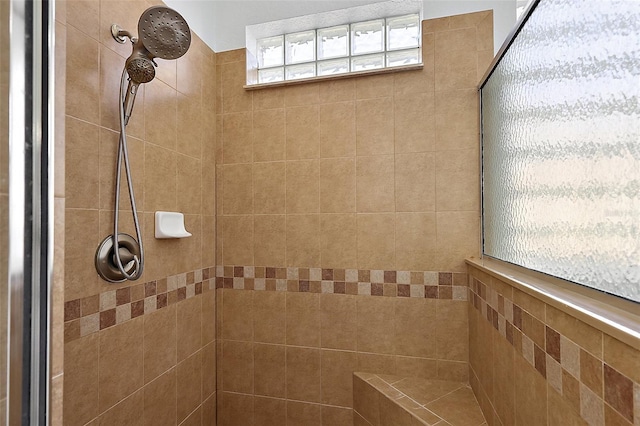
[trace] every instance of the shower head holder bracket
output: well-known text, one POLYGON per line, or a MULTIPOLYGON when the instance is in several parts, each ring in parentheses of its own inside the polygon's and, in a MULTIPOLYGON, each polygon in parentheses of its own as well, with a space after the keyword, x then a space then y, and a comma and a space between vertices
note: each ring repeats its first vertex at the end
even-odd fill
POLYGON ((129 38, 133 44, 137 39, 128 31, 122 29, 119 25, 114 23, 111 27, 111 34, 115 41, 121 44, 125 43, 127 38, 129 38))

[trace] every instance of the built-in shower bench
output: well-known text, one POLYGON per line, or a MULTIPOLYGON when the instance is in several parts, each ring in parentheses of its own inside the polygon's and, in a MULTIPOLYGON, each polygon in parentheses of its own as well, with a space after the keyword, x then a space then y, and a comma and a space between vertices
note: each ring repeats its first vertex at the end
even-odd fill
POLYGON ((474 426, 487 425, 471 388, 467 383, 452 381, 423 379, 414 377, 404 377, 355 372, 353 378, 354 426, 414 426, 433 425, 474 426))

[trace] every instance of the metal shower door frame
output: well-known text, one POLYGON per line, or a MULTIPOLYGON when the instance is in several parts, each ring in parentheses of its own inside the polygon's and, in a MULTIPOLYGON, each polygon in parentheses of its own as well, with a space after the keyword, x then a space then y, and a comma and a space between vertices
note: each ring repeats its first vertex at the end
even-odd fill
POLYGON ((8 281, 9 285, 8 318, 8 380, 6 425, 49 425, 50 327, 53 245, 53 106, 54 72, 53 67, 54 35, 54 0, 11 0, 10 6, 9 147, 9 190, 8 281))

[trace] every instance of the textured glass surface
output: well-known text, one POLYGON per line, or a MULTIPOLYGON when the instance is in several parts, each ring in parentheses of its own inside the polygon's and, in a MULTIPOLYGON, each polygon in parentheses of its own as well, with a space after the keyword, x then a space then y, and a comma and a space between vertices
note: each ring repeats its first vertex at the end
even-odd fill
POLYGON ((318 76, 330 75, 341 74, 349 72, 349 58, 339 58, 341 59, 336 59, 324 61, 319 61, 317 64, 317 72, 318 76))
POLYGON ((280 66, 284 64, 284 36, 277 36, 275 37, 271 37, 258 40, 257 43, 258 58, 259 68, 263 68, 276 66, 280 66))
POLYGON ((258 83, 266 83, 282 81, 284 80, 284 67, 279 67, 277 68, 271 68, 262 70, 258 70, 258 83))
POLYGON ((640 1, 593 1, 545 0, 540 2, 482 89, 484 245, 484 254, 640 302, 640 1))
POLYGON ((285 42, 286 64, 293 64, 314 61, 315 59, 315 30, 289 34, 285 35, 285 42))
POLYGON ((387 53, 387 67, 403 66, 420 63, 420 49, 411 49, 407 50, 391 52, 387 53))
POLYGON ((318 60, 349 56, 349 50, 349 26, 347 25, 340 26, 322 29, 317 30, 318 46, 318 60))
POLYGON ((414 15, 410 15, 387 19, 387 50, 405 49, 419 46, 420 34, 420 26, 419 15, 415 14, 414 15))
POLYGON ((379 52, 384 51, 384 33, 383 29, 385 23, 384 19, 351 24, 351 35, 352 39, 351 50, 351 55, 358 55, 368 53, 379 52))
POLYGON ((376 55, 371 55, 356 57, 352 58, 351 67, 352 71, 361 71, 375 69, 384 68, 385 56, 384 54, 374 54, 376 55))
POLYGON ((316 72, 316 63, 310 63, 308 64, 304 64, 292 66, 287 66, 285 72, 285 76, 286 80, 292 80, 306 78, 314 77, 316 72))

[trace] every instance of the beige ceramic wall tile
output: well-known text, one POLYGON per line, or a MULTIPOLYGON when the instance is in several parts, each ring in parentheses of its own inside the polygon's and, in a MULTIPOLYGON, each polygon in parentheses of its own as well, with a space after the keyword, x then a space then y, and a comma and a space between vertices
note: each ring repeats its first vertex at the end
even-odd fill
POLYGON ((144 382, 148 383, 153 380, 176 364, 176 311, 175 306, 170 306, 166 309, 162 309, 144 316, 144 382))
POLYGON ((256 265, 267 265, 275 267, 281 267, 285 265, 286 249, 286 222, 285 215, 256 215, 254 218, 254 256, 256 265))
POLYGON ((143 231, 143 239, 145 251, 145 270, 144 274, 145 280, 160 279, 170 274, 177 269, 177 259, 173 252, 177 247, 177 240, 161 240, 155 238, 155 213, 144 213, 142 223, 143 231))
POLYGON ((67 52, 66 59, 66 114, 94 124, 99 124, 99 46, 97 41, 71 26, 67 26, 66 35, 67 52))
POLYGON ((222 304, 222 315, 221 322, 222 332, 220 335, 222 339, 248 341, 252 341, 253 337, 253 324, 254 320, 253 301, 251 292, 240 290, 225 289, 222 304))
POLYGON ((275 87, 273 88, 267 88, 259 90, 254 92, 253 97, 253 110, 256 111, 260 110, 280 108, 284 108, 284 87, 275 87))
POLYGON ((253 405, 255 412, 254 424, 264 426, 276 426, 286 424, 286 401, 287 400, 255 396, 253 399, 253 405))
POLYGON ((286 389, 287 399, 312 402, 320 402, 321 398, 321 373, 320 350, 316 348, 307 348, 288 346, 286 348, 286 389))
POLYGON ((254 212, 257 214, 273 214, 285 212, 286 177, 285 162, 270 162, 266 163, 254 163, 253 168, 253 186, 254 212))
POLYGON ((284 398, 286 395, 286 363, 285 346, 281 345, 262 344, 256 343, 253 345, 254 369, 254 381, 255 387, 254 391, 256 395, 284 398))
POLYGON ((216 351, 216 342, 211 342, 211 343, 203 347, 201 352, 202 354, 202 398, 205 399, 215 395, 217 374, 216 367, 217 356, 216 351))
POLYGON ((435 160, 436 156, 432 153, 414 153, 410 154, 396 154, 395 159, 395 183, 396 211, 400 212, 427 211, 435 211, 435 190, 436 176, 435 171, 436 167, 435 160))
POLYGON ((315 83, 309 84, 289 86, 284 89, 284 97, 285 105, 288 109, 289 107, 315 105, 319 102, 319 84, 315 83))
POLYGON ((154 80, 145 86, 144 108, 145 128, 145 139, 150 142, 168 149, 176 150, 177 132, 177 96, 175 90, 159 80, 154 80))
POLYGON ((178 94, 177 99, 177 151, 191 157, 198 158, 201 156, 202 142, 202 131, 203 121, 201 100, 199 96, 186 96, 182 94, 178 94))
POLYGON ((106 329, 100 332, 99 381, 99 403, 100 411, 104 411, 111 407, 123 398, 142 386, 144 382, 143 373, 143 338, 144 334, 143 319, 140 317, 117 326, 106 329))
POLYGON ((100 425, 119 424, 130 424, 133 426, 143 426, 144 395, 142 390, 139 390, 126 398, 110 409, 102 414, 100 416, 98 421, 100 425))
POLYGON ((65 157, 69 167, 66 167, 65 178, 66 208, 79 208, 94 209, 98 207, 100 201, 99 192, 99 162, 100 132, 98 126, 70 117, 66 118, 66 134, 65 157))
POLYGON ((610 366, 632 379, 637 383, 640 383, 640 355, 637 350, 629 346, 610 336, 605 334, 604 336, 603 349, 604 361, 610 366))
POLYGON ((331 349, 356 350, 357 315, 356 304, 356 296, 344 295, 320 294, 321 338, 321 347, 331 349))
POLYGON ((190 49, 181 57, 176 60, 177 74, 176 88, 178 92, 189 96, 200 97, 201 93, 201 84, 203 61, 203 57, 201 47, 203 43, 197 35, 192 36, 190 49))
POLYGON ((360 157, 357 158, 356 167, 356 208, 359 213, 366 212, 389 212, 395 210, 394 179, 394 157, 390 155, 378 155, 380 156, 360 157))
POLYGON ((302 160, 300 161, 288 161, 286 164, 286 212, 289 214, 294 213, 315 213, 319 212, 319 160, 302 160))
POLYGON ((252 161, 253 156, 252 149, 252 138, 253 134, 252 127, 252 113, 247 112, 243 113, 223 114, 222 132, 223 158, 224 163, 243 163, 252 161))
POLYGON ((514 358, 515 364, 515 414, 516 424, 547 424, 547 387, 545 379, 531 366, 527 362, 524 358, 518 356, 514 358))
POLYGON ((101 240, 99 233, 99 223, 98 210, 85 210, 67 209, 65 213, 65 296, 65 300, 72 300, 93 295, 99 292, 98 276, 94 268, 94 252, 101 240))
POLYGON ((319 215, 314 214, 310 215, 287 215, 286 234, 286 266, 307 267, 313 267, 319 264, 320 260, 319 223, 319 215))
POLYGON ((364 76, 356 79, 356 99, 365 99, 385 97, 391 96, 393 93, 393 79, 388 77, 387 75, 374 75, 370 76, 364 76))
POLYGON ((436 153, 436 211, 479 211, 480 185, 479 158, 477 149, 470 150, 440 151, 436 153))
POLYGON ((366 352, 378 354, 393 354, 395 350, 395 302, 394 298, 360 297, 357 300, 357 348, 359 352, 366 352))
POLYGON ((96 2, 84 1, 78 1, 76 2, 66 2, 66 23, 95 39, 99 39, 99 8, 100 4, 96 2))
POLYGON ((245 91, 242 87, 245 81, 246 71, 244 60, 240 61, 225 63, 221 65, 222 79, 222 109, 225 114, 252 110, 252 103, 253 93, 249 91, 245 91))
POLYGON ((453 88, 470 88, 476 85, 477 64, 475 59, 476 45, 476 31, 475 27, 470 27, 453 30, 437 32, 435 34, 435 80, 436 90, 445 90, 453 88))
POLYGON ((321 400, 323 404, 346 407, 353 407, 353 391, 352 387, 353 379, 353 373, 357 367, 357 357, 355 352, 338 351, 330 350, 321 350, 321 382, 322 398, 321 400))
POLYGON ((320 315, 319 294, 309 293, 305 293, 287 292, 286 303, 286 341, 287 345, 314 347, 320 347, 320 315))
POLYGON ((253 213, 253 195, 252 191, 253 169, 253 164, 234 164, 232 165, 225 165, 223 171, 224 180, 223 183, 223 208, 224 214, 249 214, 253 213))
POLYGON ((145 206, 148 211, 175 211, 176 207, 177 155, 174 151, 150 144, 145 144, 145 160, 144 198, 146 202, 145 206))
POLYGON ((83 425, 99 414, 98 399, 99 385, 98 381, 99 373, 97 361, 99 354, 99 334, 93 334, 65 344, 65 384, 63 402, 63 416, 65 425, 83 425))
POLYGON ((356 139, 357 155, 371 155, 392 154, 394 151, 394 134, 393 103, 392 98, 388 97, 363 100, 356 101, 356 139))
POLYGON ((223 341, 223 356, 221 360, 221 368, 220 373, 222 377, 224 391, 238 392, 252 394, 254 385, 253 343, 249 342, 227 341, 223 341))
POLYGON ((253 341, 257 342, 279 344, 284 344, 286 341, 286 292, 257 291, 253 293, 253 301, 254 313, 253 320, 254 334, 253 341))
POLYGON ((202 265, 216 265, 216 220, 217 220, 216 216, 202 216, 202 234, 203 236, 201 244, 202 249, 202 265))
POLYGON ((319 158, 320 134, 319 107, 316 104, 309 106, 300 106, 287 108, 286 113, 286 156, 287 160, 309 159, 319 158))
MULTIPOLYGON (((415 93, 399 96, 394 99, 395 139, 395 149, 396 153, 418 152, 434 151, 436 131, 435 122, 435 97, 433 92, 425 92, 423 93, 415 93)), ((397 84, 407 84, 403 82, 397 84)))
POLYGON ((352 78, 347 79, 333 80, 324 81, 319 84, 319 101, 321 104, 339 102, 353 100, 355 99, 355 95, 356 79, 352 78))
POLYGON ((355 214, 322 214, 320 217, 320 230, 321 266, 325 268, 356 268, 357 264, 357 248, 356 239, 357 231, 355 214))
POLYGON ((253 160, 257 162, 264 161, 285 160, 285 110, 281 108, 277 109, 271 109, 254 111, 253 116, 253 160))
POLYGON ((354 158, 342 158, 338 159, 320 159, 320 212, 327 213, 355 212, 356 196, 356 167, 354 158))
POLYGON ((395 354, 399 355, 428 358, 434 358, 436 354, 436 330, 433 326, 436 319, 436 305, 434 300, 429 299, 407 298, 393 298, 393 307, 395 311, 393 318, 395 343, 394 341, 395 354))
POLYGON ((397 213, 395 218, 396 234, 395 244, 396 260, 396 268, 402 270, 435 270, 437 253, 440 248, 436 243, 436 217, 435 213, 397 213))
POLYGON ((435 303, 437 307, 436 324, 436 347, 437 358, 446 360, 467 362, 469 358, 469 333, 466 301, 446 300, 436 300, 435 303))
POLYGON ((202 346, 202 331, 201 318, 202 316, 201 297, 194 297, 185 300, 177 305, 176 313, 177 359, 180 362, 198 351, 202 346))
POLYGON ((177 365, 176 370, 176 389, 177 401, 176 405, 177 421, 179 425, 189 414, 194 411, 202 401, 202 365, 201 352, 197 352, 177 365))
POLYGON ((442 150, 471 149, 479 146, 479 104, 478 93, 475 88, 463 89, 456 88, 449 90, 441 90, 436 92, 435 98, 436 150, 442 150))
POLYGON ((358 268, 363 269, 381 268, 388 269, 395 269, 395 216, 392 212, 385 214, 357 214, 357 226, 358 268))
POLYGON ((223 256, 224 264, 229 265, 251 265, 253 261, 253 217, 244 215, 246 216, 223 216, 221 222, 222 226, 223 248, 223 256))
POLYGON ((474 237, 479 235, 479 212, 439 212, 436 214, 437 230, 437 244, 440 249, 437 256, 437 262, 435 270, 442 271, 464 272, 465 270, 463 259, 473 256, 477 256, 479 249, 479 237, 474 237))
POLYGON ((253 396, 223 392, 221 398, 220 409, 220 423, 224 425, 229 424, 253 424, 254 413, 253 400, 253 396))
POLYGON ((325 158, 355 156, 356 148, 355 142, 356 138, 355 101, 348 101, 342 102, 329 103, 320 105, 319 113, 320 127, 320 157, 325 158))
MULTIPOLYGON (((494 397, 493 401, 495 409, 499 417, 503 424, 515 424, 515 395, 514 386, 515 380, 514 361, 514 357, 518 356, 513 348, 508 341, 501 337, 494 340, 494 349, 495 359, 499 360, 500 368, 495 368, 493 378, 493 391, 494 397)), ((473 333, 470 329, 469 334, 473 333)))
POLYGON ((177 200, 176 202, 178 211, 184 214, 195 214, 200 215, 202 210, 202 185, 201 181, 202 165, 201 160, 183 155, 178 154, 176 163, 177 173, 177 179, 176 188, 177 200))
POLYGON ((602 333, 579 320, 547 304, 546 309, 546 321, 547 325, 574 342, 598 358, 602 359, 602 333))

